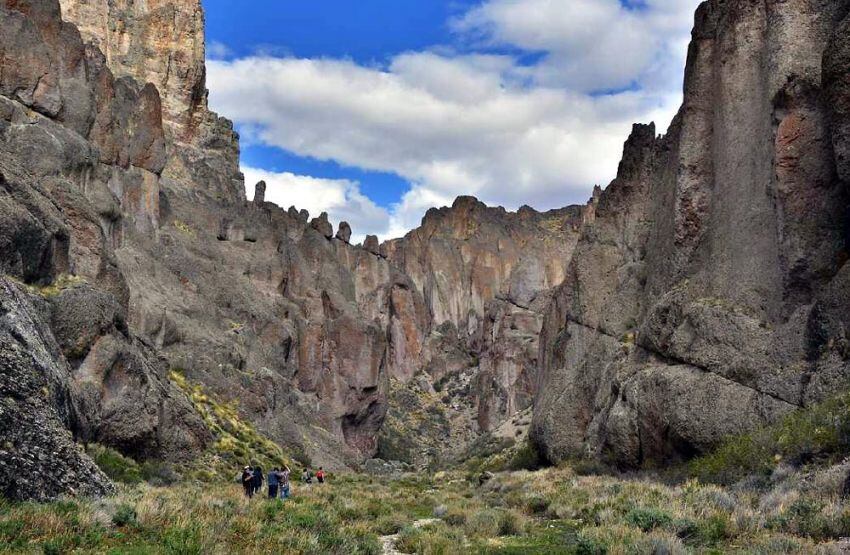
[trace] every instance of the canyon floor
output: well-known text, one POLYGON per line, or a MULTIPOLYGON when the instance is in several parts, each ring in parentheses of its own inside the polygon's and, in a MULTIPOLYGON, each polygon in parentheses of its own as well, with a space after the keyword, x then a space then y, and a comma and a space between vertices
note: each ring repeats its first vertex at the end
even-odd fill
POLYGON ((850 395, 844 395, 790 416, 779 424, 729 439, 713 453, 672 468, 621 474, 586 460, 532 471, 540 462, 528 454, 529 447, 478 455, 452 470, 383 476, 352 473, 331 475, 327 485, 295 485, 291 500, 246 499, 237 483, 221 476, 211 481, 183 480, 162 468, 139 472, 130 460, 104 450, 92 457, 119 486, 114 495, 96 500, 68 499, 46 504, 0 502, 0 553, 248 553, 361 554, 404 553, 439 554, 468 553, 612 554, 743 553, 850 553, 850 458, 850 395))

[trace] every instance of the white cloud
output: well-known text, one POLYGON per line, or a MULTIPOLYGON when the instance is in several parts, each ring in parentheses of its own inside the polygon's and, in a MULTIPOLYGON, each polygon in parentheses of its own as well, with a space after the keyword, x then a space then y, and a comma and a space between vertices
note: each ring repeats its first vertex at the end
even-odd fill
POLYGON ((645 87, 669 87, 670 81, 657 82, 657 76, 674 67, 680 80, 685 51, 681 46, 682 37, 688 35, 699 0, 648 0, 639 8, 625 8, 619 0, 489 0, 452 22, 458 32, 476 37, 485 43, 512 45, 525 50, 545 53, 543 59, 527 71, 540 85, 561 86, 585 92, 626 88, 638 83, 645 87))
POLYGON ((231 57, 233 53, 232 49, 222 42, 217 41, 213 41, 206 45, 206 54, 209 59, 225 59, 231 57))
POLYGON ((244 166, 247 198, 253 198, 255 185, 260 181, 266 181, 266 200, 284 208, 291 206, 308 210, 313 218, 327 211, 336 231, 340 222, 347 221, 353 229, 352 242, 361 242, 367 234, 384 233, 390 225, 390 217, 387 211, 377 205, 361 193, 358 183, 347 180, 322 179, 285 172, 280 173, 244 166))
MULTIPOLYGON (((478 45, 471 55, 447 49, 399 54, 383 68, 361 66, 349 60, 313 59, 260 55, 239 60, 210 62, 208 77, 213 107, 250 131, 252 139, 302 155, 370 170, 396 173, 409 181, 413 187, 385 218, 363 217, 363 221, 383 237, 398 235, 417 225, 428 206, 447 204, 458 194, 472 194, 489 203, 514 208, 527 203, 542 210, 586 200, 594 183, 605 184, 614 176, 624 141, 633 122, 655 120, 662 131, 679 106, 686 44, 696 0, 647 0, 640 10, 624 9, 617 0, 489 0, 452 23, 461 40, 478 45), (487 54, 491 45, 509 45, 520 50, 544 53, 537 63, 525 66, 512 56, 487 54), (603 96, 588 91, 627 89, 603 96)), ((363 197, 355 184, 348 184, 361 198, 346 216, 353 221, 355 210, 382 210, 363 197)))

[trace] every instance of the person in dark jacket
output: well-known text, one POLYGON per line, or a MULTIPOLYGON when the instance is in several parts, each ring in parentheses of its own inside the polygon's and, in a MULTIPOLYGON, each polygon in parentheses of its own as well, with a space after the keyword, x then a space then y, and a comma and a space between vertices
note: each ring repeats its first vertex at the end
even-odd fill
POLYGON ((253 476, 254 493, 257 493, 261 491, 264 481, 264 474, 262 468, 258 465, 254 467, 253 476))
POLYGON ((249 498, 252 498, 254 493, 254 478, 253 473, 250 466, 245 466, 242 473, 241 478, 242 485, 246 496, 249 498))
POLYGON ((274 468, 268 475, 267 479, 268 487, 268 495, 269 499, 275 499, 278 493, 279 477, 279 468, 274 468))

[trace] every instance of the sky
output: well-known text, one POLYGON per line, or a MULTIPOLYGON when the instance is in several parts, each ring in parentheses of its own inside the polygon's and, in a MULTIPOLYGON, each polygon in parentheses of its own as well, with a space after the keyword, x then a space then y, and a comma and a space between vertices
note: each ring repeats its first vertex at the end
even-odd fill
POLYGON ((428 207, 450 205, 458 195, 474 195, 486 203, 514 210, 525 204, 541 211, 587 201, 595 184, 606 185, 615 176, 623 145, 633 123, 654 121, 663 132, 681 104, 683 72, 694 12, 700 0, 474 0, 203 0, 207 16, 207 61, 211 108, 234 121, 241 137, 242 165, 249 199, 259 179, 268 182, 266 199, 285 207, 307 208, 314 217, 326 210, 332 222, 349 221, 355 242, 372 233, 383 239, 397 237, 418 226, 428 207))

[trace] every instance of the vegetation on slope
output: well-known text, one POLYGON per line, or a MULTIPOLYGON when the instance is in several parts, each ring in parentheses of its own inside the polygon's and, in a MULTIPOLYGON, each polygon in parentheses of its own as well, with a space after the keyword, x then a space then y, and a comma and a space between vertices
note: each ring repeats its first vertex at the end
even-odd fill
POLYGON ((825 465, 837 462, 850 454, 850 393, 845 393, 809 408, 792 413, 778 424, 760 429, 748 434, 727 438, 720 447, 710 454, 692 461, 688 470, 691 475, 704 481, 722 484, 732 484, 745 478, 765 479, 779 468, 785 466, 825 465))
POLYGON ((292 459, 286 456, 281 447, 256 430, 253 425, 241 418, 236 402, 224 403, 205 391, 202 386, 190 383, 181 371, 173 370, 169 377, 187 396, 206 424, 216 437, 216 441, 203 457, 194 464, 188 477, 210 482, 235 476, 241 467, 247 464, 262 466, 265 470, 286 465, 296 469, 292 459))

